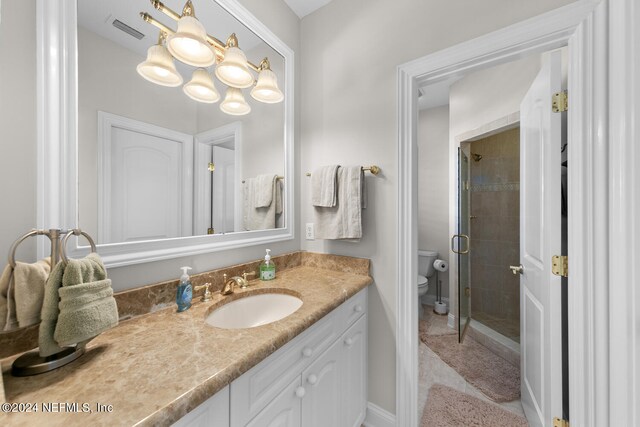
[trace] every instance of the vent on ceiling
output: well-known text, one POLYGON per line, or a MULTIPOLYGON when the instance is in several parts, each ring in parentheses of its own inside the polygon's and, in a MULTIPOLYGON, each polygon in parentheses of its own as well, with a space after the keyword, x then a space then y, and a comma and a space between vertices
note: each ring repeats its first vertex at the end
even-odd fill
POLYGON ((117 19, 115 19, 112 23, 113 26, 128 34, 137 39, 140 40, 145 37, 145 35, 126 24, 117 19))

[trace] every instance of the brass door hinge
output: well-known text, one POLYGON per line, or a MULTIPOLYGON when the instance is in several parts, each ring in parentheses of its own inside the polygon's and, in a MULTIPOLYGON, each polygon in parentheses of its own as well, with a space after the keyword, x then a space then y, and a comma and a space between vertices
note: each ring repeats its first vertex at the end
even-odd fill
POLYGON ((555 417, 553 421, 553 427, 569 427, 570 425, 568 420, 566 420, 559 418, 555 417))
POLYGON ((471 291, 470 287, 466 287, 464 293, 466 297, 469 297, 471 295, 471 291))
POLYGON ((208 168, 207 166, 208 171, 213 172, 215 171, 215 164, 211 162, 209 163, 208 164, 208 168))
POLYGON ((568 277, 568 256, 560 256, 556 255, 552 257, 552 274, 563 277, 568 277))
POLYGON ((568 93, 566 90, 552 94, 552 111, 555 113, 568 111, 568 93))

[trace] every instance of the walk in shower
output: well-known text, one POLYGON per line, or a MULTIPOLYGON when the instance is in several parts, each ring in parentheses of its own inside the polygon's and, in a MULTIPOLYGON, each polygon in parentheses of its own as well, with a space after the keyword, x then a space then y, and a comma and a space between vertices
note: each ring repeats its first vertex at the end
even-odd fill
POLYGON ((519 202, 520 170, 519 149, 520 127, 514 127, 493 134, 461 143, 459 163, 459 234, 468 240, 468 254, 463 249, 459 255, 459 303, 460 335, 461 341, 466 326, 472 321, 478 322, 516 343, 520 341, 520 294, 519 276, 512 274, 510 265, 519 265, 519 202))

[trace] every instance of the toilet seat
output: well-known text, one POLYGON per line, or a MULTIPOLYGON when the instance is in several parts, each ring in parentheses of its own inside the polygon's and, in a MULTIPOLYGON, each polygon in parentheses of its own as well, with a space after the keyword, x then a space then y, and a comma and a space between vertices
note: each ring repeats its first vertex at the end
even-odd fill
POLYGON ((419 275, 418 276, 418 281, 417 279, 418 285, 418 287, 428 286, 428 280, 425 276, 419 275))

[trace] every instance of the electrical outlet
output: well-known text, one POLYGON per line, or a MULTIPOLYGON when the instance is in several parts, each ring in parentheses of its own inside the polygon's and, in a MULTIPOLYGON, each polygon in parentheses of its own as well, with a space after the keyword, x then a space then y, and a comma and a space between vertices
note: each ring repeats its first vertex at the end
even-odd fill
POLYGON ((315 240, 314 225, 314 223, 306 223, 306 240, 315 240))

